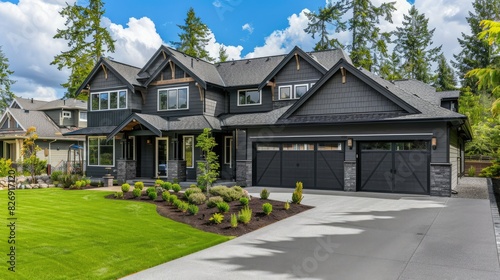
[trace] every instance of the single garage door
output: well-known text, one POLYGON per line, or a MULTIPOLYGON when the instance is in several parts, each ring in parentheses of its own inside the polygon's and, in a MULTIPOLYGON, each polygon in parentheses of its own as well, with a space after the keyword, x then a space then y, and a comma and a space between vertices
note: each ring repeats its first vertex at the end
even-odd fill
POLYGON ((339 190, 343 190, 344 180, 343 176, 344 170, 344 154, 342 142, 315 142, 313 143, 256 143, 254 147, 254 173, 253 184, 259 186, 294 187, 297 181, 303 182, 305 188, 339 190))
POLYGON ((392 192, 397 193, 429 194, 429 167, 430 151, 428 141, 401 141, 399 142, 361 142, 359 145, 359 155, 358 162, 360 179, 358 182, 358 190, 363 191, 392 192))

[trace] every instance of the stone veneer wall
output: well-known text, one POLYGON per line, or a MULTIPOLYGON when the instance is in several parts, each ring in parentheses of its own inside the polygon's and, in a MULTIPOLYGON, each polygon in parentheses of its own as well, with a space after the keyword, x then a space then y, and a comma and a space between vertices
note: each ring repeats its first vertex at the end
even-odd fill
POLYGON ((182 160, 169 160, 168 163, 168 177, 171 182, 173 179, 177 179, 180 183, 186 181, 186 161, 182 160))
POLYGON ((250 160, 237 160, 236 163, 236 183, 237 185, 249 187, 252 186, 252 161, 250 160))
POLYGON ((344 164, 344 191, 356 191, 356 162, 354 161, 345 161, 344 164))
POLYGON ((125 182, 127 180, 132 179, 136 177, 136 161, 130 160, 117 160, 117 177, 116 179, 121 183, 125 182))
POLYGON ((431 163, 430 170, 430 196, 443 196, 447 197, 451 196, 451 164, 445 163, 431 163))

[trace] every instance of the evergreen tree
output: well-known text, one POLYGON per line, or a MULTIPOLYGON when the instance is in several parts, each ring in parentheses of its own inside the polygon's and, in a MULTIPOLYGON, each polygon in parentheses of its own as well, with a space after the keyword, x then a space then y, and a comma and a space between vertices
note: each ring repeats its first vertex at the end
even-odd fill
POLYGON ((395 51, 393 50, 392 54, 386 59, 384 61, 380 67, 379 74, 381 77, 387 80, 398 80, 402 79, 401 72, 401 59, 395 51))
POLYGON ((337 39, 329 39, 327 29, 327 23, 335 25, 335 32, 348 30, 352 32, 352 40, 350 48, 351 51, 350 56, 355 66, 360 66, 369 70, 377 70, 372 68, 376 60, 382 60, 387 54, 387 44, 390 40, 390 33, 381 33, 378 25, 382 16, 387 21, 392 23, 392 13, 395 9, 394 2, 388 3, 384 3, 378 7, 373 5, 370 0, 339 0, 334 4, 330 3, 317 14, 313 13, 307 14, 309 21, 308 27, 305 31, 313 35, 317 33, 321 34, 320 40, 314 50, 341 47, 337 39), (342 17, 351 10, 354 16, 346 22, 342 21, 342 17))
POLYGON ((454 56, 455 61, 451 63, 457 70, 463 87, 470 87, 473 92, 477 93, 477 80, 474 76, 465 77, 465 74, 473 69, 480 68, 485 68, 492 63, 493 46, 482 40, 478 39, 477 35, 481 32, 480 22, 483 20, 500 20, 500 0, 476 0, 472 3, 474 10, 474 12, 469 11, 469 15, 466 19, 470 28, 470 35, 462 33, 458 41, 462 49, 460 53, 454 56))
POLYGON ((185 25, 176 25, 183 31, 178 35, 180 40, 179 42, 171 42, 178 50, 187 54, 188 55, 199 58, 208 60, 209 61, 213 61, 213 58, 210 57, 208 52, 205 48, 209 41, 209 36, 210 32, 206 24, 203 23, 199 17, 197 17, 193 8, 190 8, 187 14, 185 21, 185 25))
POLYGON ((101 26, 101 21, 104 14, 104 3, 100 0, 89 0, 88 6, 82 6, 75 3, 73 5, 67 4, 67 6, 60 11, 60 15, 66 19, 66 29, 60 30, 59 28, 54 38, 68 41, 69 50, 61 52, 61 54, 55 56, 51 64, 57 65, 58 69, 68 68, 71 72, 67 82, 61 85, 67 90, 65 97, 72 98, 76 97, 76 91, 87 77, 96 63, 105 52, 114 52, 114 43, 108 30, 101 26))
POLYGON ((435 80, 433 85, 436 89, 438 91, 457 90, 456 84, 456 80, 455 75, 453 70, 447 62, 446 58, 442 52, 438 59, 438 67, 436 71, 435 80))
POLYGON ((4 54, 0 46, 0 114, 4 112, 4 111, 10 104, 15 97, 15 96, 9 87, 16 81, 10 79, 10 75, 11 75, 15 72, 9 69, 9 60, 4 54))
POLYGON ((404 15, 403 25, 402 27, 398 27, 394 33, 396 36, 396 50, 406 60, 403 62, 404 78, 410 78, 419 80, 426 83, 430 83, 432 76, 430 73, 431 62, 436 61, 438 55, 441 51, 441 46, 430 48, 433 43, 432 39, 435 29, 429 30, 428 27, 428 18, 425 17, 425 14, 419 14, 418 10, 413 5, 408 15, 404 15))
POLYGON ((218 60, 219 62, 223 62, 227 61, 228 57, 226 50, 226 48, 225 47, 221 45, 219 48, 219 56, 218 60))

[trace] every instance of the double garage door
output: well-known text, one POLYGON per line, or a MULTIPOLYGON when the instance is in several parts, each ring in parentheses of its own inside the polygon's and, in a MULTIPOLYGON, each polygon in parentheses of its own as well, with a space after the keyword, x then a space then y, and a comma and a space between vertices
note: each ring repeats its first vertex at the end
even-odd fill
MULTIPOLYGON (((302 181, 305 188, 336 190, 343 190, 344 184, 344 142, 317 142, 313 143, 258 143, 254 144, 253 173, 253 185, 259 186, 294 187, 297 181, 302 181)), ((430 152, 429 141, 418 141, 378 142, 358 142, 357 174, 356 179, 358 191, 429 194, 429 170, 430 152)))
POLYGON ((253 184, 260 186, 288 187, 293 188, 298 180, 304 183, 304 188, 326 189, 335 190, 342 190, 344 185, 344 157, 343 142, 331 142, 309 143, 256 143, 254 147, 253 171, 253 184))

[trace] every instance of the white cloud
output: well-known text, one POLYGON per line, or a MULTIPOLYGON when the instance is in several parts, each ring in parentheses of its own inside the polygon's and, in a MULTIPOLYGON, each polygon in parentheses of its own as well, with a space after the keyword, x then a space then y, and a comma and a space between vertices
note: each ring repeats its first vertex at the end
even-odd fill
POLYGON ((45 86, 41 85, 32 79, 19 78, 16 83, 18 86, 16 93, 17 96, 25 98, 33 98, 39 100, 43 100, 48 101, 60 98, 61 96, 58 97, 55 87, 45 86))
POLYGON ((246 30, 247 31, 251 34, 253 33, 254 29, 251 25, 252 24, 246 23, 242 26, 242 30, 246 30))
POLYGON ((300 15, 294 14, 288 18, 289 26, 283 30, 275 30, 269 36, 265 38, 265 43, 263 46, 255 47, 254 50, 246 55, 247 58, 260 57, 264 56, 282 54, 287 52, 295 46, 299 46, 305 50, 310 50, 315 45, 310 35, 303 30, 307 27, 308 20, 305 13, 310 11, 308 9, 304 9, 298 14, 300 15))
POLYGON ((210 56, 211 57, 216 59, 217 60, 219 56, 219 50, 221 46, 225 48, 226 49, 226 53, 228 56, 228 60, 234 59, 236 60, 241 58, 241 52, 243 49, 242 45, 234 46, 229 45, 227 46, 221 43, 216 42, 215 35, 214 35, 211 30, 209 36, 209 41, 206 47, 207 50, 210 56))

